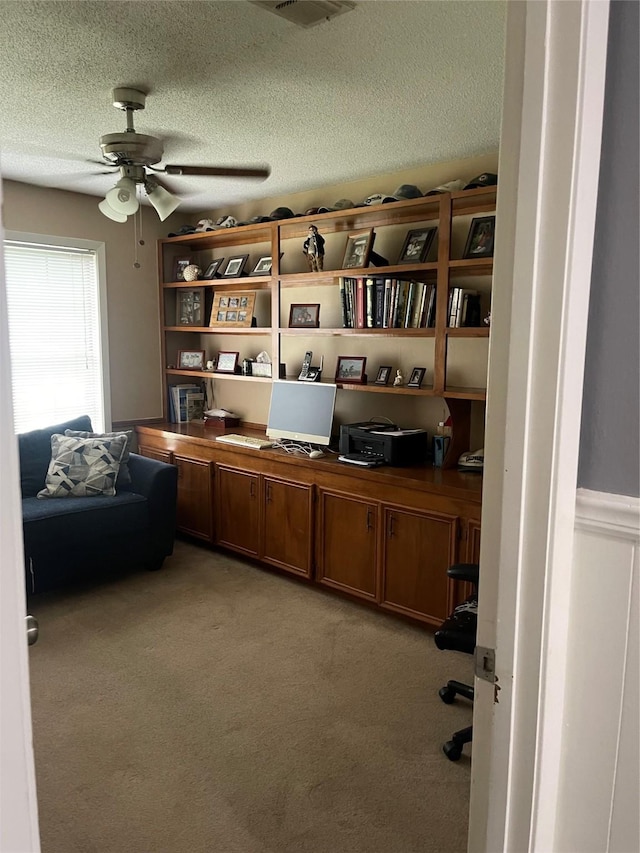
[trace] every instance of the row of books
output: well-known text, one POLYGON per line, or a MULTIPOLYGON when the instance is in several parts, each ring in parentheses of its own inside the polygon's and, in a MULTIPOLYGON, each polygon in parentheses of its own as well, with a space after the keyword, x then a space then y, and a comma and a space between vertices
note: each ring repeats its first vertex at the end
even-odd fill
POLYGON ((451 328, 470 327, 477 327, 481 326, 481 301, 477 290, 459 287, 452 287, 449 292, 448 309, 448 325, 451 328))
POLYGON ((343 328, 426 328, 435 326, 436 285, 420 281, 370 276, 359 277, 341 276, 339 282, 343 324, 343 328))
POLYGON ((205 407, 205 395, 202 385, 196 383, 168 385, 168 414, 170 423, 185 423, 189 421, 203 419, 205 407))

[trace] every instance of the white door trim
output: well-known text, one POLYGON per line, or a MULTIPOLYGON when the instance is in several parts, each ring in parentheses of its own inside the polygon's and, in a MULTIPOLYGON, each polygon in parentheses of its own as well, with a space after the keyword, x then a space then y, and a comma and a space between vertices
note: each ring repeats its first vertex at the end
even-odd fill
POLYGON ((563 713, 579 435, 592 251, 599 171, 609 4, 598 0, 535 0, 508 4, 504 107, 500 160, 488 392, 478 633, 478 644, 496 648, 496 688, 476 679, 469 847, 470 851, 548 851, 554 849, 563 713))

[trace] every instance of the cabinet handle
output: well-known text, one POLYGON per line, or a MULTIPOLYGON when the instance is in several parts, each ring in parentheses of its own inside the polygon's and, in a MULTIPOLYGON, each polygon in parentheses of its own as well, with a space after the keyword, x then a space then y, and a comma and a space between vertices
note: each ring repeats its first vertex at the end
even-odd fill
POLYGON ((367 512, 366 528, 368 532, 371 531, 373 526, 371 522, 372 512, 373 511, 369 508, 368 507, 367 512))
POLYGON ((272 497, 271 494, 271 485, 267 483, 266 488, 266 501, 267 503, 271 502, 272 497))
POLYGON ((250 497, 253 498, 255 497, 255 482, 252 478, 250 485, 250 497))
POLYGON ((389 515, 389 521, 388 536, 389 538, 393 538, 395 534, 395 519, 393 515, 389 515))

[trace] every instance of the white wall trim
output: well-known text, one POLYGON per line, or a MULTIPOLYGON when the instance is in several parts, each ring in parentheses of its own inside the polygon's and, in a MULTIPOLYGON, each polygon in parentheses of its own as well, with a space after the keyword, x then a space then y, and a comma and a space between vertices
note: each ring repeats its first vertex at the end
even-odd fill
POLYGON ((583 489, 578 489, 576 499, 576 518, 575 525, 577 529, 589 530, 595 533, 609 534, 616 538, 626 538, 640 543, 640 498, 606 493, 583 489))

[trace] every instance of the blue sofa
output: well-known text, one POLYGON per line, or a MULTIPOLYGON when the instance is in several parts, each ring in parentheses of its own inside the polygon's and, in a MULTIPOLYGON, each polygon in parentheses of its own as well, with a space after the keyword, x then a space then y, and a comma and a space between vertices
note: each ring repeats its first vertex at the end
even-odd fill
POLYGON ((158 569, 173 550, 176 514, 177 486, 177 467, 131 453, 127 459, 131 482, 124 484, 117 480, 115 496, 38 498, 37 494, 44 487, 51 456, 51 435, 64 434, 67 429, 92 432, 92 425, 88 415, 70 421, 18 435, 21 481, 25 566, 28 596, 75 580, 84 580, 132 569, 158 569))

